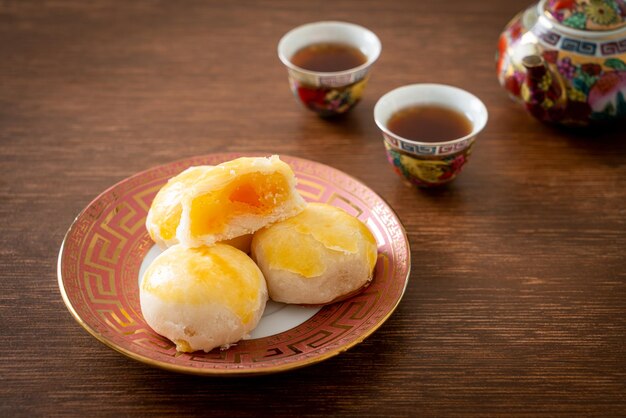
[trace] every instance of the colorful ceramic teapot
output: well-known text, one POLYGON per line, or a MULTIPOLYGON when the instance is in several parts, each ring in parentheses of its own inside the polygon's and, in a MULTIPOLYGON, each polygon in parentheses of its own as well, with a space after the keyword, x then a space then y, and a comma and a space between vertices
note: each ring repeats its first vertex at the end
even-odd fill
POLYGON ((605 121, 617 122, 626 131, 626 0, 543 0, 518 14, 508 25, 499 38, 497 61, 497 74, 500 83, 514 99, 523 103, 533 116, 541 120, 569 125, 585 125, 605 121))

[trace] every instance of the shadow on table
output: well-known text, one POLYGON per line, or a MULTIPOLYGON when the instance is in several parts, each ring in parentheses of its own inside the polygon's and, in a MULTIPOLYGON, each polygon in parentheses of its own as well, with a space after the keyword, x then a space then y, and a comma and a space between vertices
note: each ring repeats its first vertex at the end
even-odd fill
POLYGON ((603 156, 613 156, 617 152, 621 152, 626 151, 626 121, 595 127, 566 127, 551 125, 545 125, 545 128, 552 136, 563 139, 571 146, 590 152, 590 155, 603 156))

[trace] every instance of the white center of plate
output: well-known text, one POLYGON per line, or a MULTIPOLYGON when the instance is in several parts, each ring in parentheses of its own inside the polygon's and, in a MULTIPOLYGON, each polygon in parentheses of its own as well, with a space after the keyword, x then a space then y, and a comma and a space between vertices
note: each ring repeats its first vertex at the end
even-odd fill
MULTIPOLYGON (((262 338, 280 333, 291 329, 305 322, 316 314, 322 307, 307 307, 276 302, 270 300, 267 304, 261 319, 258 325, 250 334, 250 339, 262 338)), ((156 244, 146 254, 139 269, 138 283, 141 279, 145 271, 152 262, 162 251, 156 244)))

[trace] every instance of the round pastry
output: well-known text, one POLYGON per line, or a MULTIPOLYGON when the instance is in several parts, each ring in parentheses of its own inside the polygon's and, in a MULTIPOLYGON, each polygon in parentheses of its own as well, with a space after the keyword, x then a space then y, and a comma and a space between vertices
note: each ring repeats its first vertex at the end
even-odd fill
POLYGON ((252 255, 266 278, 270 298, 280 302, 300 304, 326 304, 347 298, 367 286, 372 279, 377 257, 377 248, 374 236, 362 222, 340 209, 326 204, 310 203, 300 214, 269 226, 255 233, 251 247, 252 255))
POLYGON ((247 336, 257 325, 265 308, 268 297, 266 284, 262 273, 253 261, 243 252, 229 245, 216 244, 209 247, 188 248, 181 245, 175 245, 167 249, 154 260, 145 272, 140 284, 140 303, 144 319, 153 330, 174 342, 178 351, 189 352, 200 350, 207 352, 216 347, 226 348, 247 336))

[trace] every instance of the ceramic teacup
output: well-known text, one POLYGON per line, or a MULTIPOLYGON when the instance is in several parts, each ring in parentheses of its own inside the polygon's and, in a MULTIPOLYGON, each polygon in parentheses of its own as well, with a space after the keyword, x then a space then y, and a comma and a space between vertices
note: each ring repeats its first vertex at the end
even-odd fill
POLYGON ((379 38, 371 31, 361 26, 351 23, 336 21, 322 21, 307 24, 294 28, 282 37, 278 45, 278 55, 283 64, 287 67, 291 90, 297 98, 308 108, 325 117, 344 113, 351 109, 360 100, 368 78, 368 74, 372 66, 379 56, 381 51, 381 44, 379 38), (305 47, 320 43, 337 43, 351 46, 359 50, 366 58, 366 62, 361 65, 347 70, 334 72, 322 72, 306 70, 292 63, 291 59, 296 52, 305 47))
POLYGON ((412 185, 423 187, 438 186, 452 181, 461 171, 472 151, 478 133, 485 127, 488 117, 487 109, 480 99, 465 90, 451 86, 439 84, 414 84, 398 88, 387 93, 379 99, 374 108, 374 118, 383 135, 388 160, 396 172, 412 185), (389 119, 399 111, 412 106, 431 105, 446 107, 465 115, 471 123, 472 129, 468 135, 444 142, 420 142, 401 137, 388 128, 389 119))

